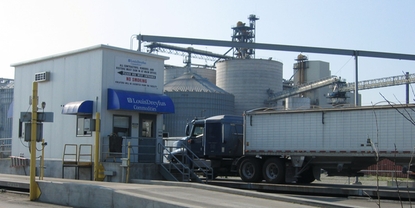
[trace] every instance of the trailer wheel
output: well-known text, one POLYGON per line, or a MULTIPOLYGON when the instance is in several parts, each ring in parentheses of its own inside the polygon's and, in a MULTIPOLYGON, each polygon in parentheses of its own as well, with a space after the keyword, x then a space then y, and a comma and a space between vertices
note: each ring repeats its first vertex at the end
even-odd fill
POLYGON ((258 182, 262 181, 262 175, 259 161, 257 159, 253 158, 245 158, 241 163, 239 170, 239 174, 241 178, 244 182, 258 182))
POLYGON ((282 160, 277 158, 270 158, 264 163, 263 168, 263 176, 265 180, 269 183, 284 183, 285 181, 285 168, 284 164, 282 160))

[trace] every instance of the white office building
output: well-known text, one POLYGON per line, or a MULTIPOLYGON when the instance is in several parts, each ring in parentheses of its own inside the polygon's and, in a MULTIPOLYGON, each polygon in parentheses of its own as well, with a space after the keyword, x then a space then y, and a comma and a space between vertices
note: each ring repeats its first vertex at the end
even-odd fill
MULTIPOLYGON (((31 100, 33 81, 38 83, 38 118, 41 122, 44 115, 42 137, 47 143, 44 149, 44 157, 46 161, 57 161, 55 165, 51 164, 45 169, 45 176, 60 177, 60 165, 63 160, 65 145, 74 145, 78 153, 78 160, 83 154, 78 148, 84 148, 85 154, 83 159, 88 161, 88 150, 93 149, 96 134, 94 122, 99 112, 101 122, 99 134, 100 151, 99 156, 106 170, 111 169, 116 172, 120 172, 119 164, 111 165, 110 162, 120 163, 121 158, 127 157, 127 142, 131 145, 131 162, 155 164, 162 161, 160 154, 156 154, 156 146, 162 142, 163 130, 163 114, 174 113, 174 105, 171 99, 163 94, 164 62, 167 57, 103 45, 99 45, 87 48, 14 64, 15 70, 15 76, 12 145, 12 155, 28 158, 30 154, 28 142, 24 140, 30 132, 26 128, 31 110, 31 100), (49 113, 53 113, 52 119, 49 113)), ((37 156, 41 154, 42 144, 37 142, 37 156)), ((141 173, 135 171, 130 178, 141 178, 136 175, 141 173)), ((72 147, 67 146, 66 153, 68 158, 72 147)), ((65 175, 78 174, 65 170, 65 175)), ((91 158, 94 163, 97 158, 91 158)))

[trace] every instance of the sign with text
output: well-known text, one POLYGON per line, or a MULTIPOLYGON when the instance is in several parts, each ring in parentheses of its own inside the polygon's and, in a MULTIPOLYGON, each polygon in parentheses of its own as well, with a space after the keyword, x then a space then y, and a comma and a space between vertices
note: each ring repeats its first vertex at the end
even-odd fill
POLYGON ((128 85, 140 87, 153 88, 157 88, 158 80, 163 77, 157 77, 163 74, 158 75, 154 63, 139 59, 139 58, 134 59, 121 57, 115 57, 115 83, 124 85, 128 85))

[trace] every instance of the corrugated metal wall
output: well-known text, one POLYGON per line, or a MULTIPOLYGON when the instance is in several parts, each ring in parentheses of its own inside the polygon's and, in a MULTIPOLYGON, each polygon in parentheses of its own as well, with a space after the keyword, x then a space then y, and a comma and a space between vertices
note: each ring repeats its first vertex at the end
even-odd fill
POLYGON ((233 60, 229 60, 217 63, 216 77, 216 85, 229 93, 233 94, 235 97, 235 113, 240 116, 244 111, 265 106, 264 102, 268 97, 267 90, 270 89, 275 92, 282 91, 282 63, 277 61, 256 59, 237 59, 233 60))

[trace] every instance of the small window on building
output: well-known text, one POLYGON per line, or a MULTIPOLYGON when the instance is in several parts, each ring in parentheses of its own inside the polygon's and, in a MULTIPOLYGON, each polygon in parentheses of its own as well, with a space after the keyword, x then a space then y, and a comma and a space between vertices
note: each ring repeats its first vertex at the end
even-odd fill
POLYGON ((78 137, 87 136, 92 136, 92 131, 93 131, 95 126, 93 121, 92 116, 77 116, 77 135, 78 137))
POLYGON ((113 120, 113 133, 119 136, 125 136, 129 137, 131 134, 131 117, 129 116, 122 116, 114 115, 113 120))
POLYGON ((141 137, 146 137, 150 138, 154 137, 153 132, 153 121, 151 120, 143 120, 142 123, 142 132, 141 137))

